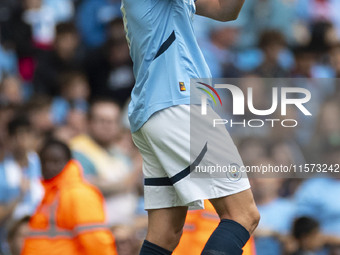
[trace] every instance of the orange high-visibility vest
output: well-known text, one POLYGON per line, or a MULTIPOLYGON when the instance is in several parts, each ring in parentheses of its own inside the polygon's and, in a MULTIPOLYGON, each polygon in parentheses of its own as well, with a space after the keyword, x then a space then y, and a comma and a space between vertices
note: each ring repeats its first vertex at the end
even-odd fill
POLYGON ((26 238, 21 255, 113 255, 117 255, 113 236, 109 230, 105 223, 104 200, 100 192, 95 188, 85 182, 82 177, 80 165, 72 159, 65 167, 59 175, 48 181, 43 181, 45 192, 44 198, 29 222, 30 232, 26 238))
MULTIPOLYGON (((211 234, 215 230, 218 225, 220 220, 211 203, 207 199, 205 202, 205 209, 203 210, 189 211, 186 220, 182 237, 178 246, 174 251, 173 255, 199 255, 202 251, 211 234)), ((253 240, 252 236, 243 249, 243 255, 256 255, 254 239, 253 240)))

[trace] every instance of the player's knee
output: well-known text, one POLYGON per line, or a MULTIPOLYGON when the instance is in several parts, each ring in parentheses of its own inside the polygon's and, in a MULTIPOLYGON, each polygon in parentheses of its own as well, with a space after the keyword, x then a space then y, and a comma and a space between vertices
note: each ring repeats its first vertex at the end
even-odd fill
POLYGON ((183 233, 183 229, 182 229, 178 231, 174 231, 168 232, 167 240, 169 244, 169 250, 173 251, 178 245, 180 241, 181 237, 183 233))
POLYGON ((260 215, 256 207, 255 206, 250 208, 247 211, 246 210, 242 216, 244 218, 240 220, 243 222, 241 224, 248 230, 250 234, 252 234, 258 225, 258 224, 260 220, 260 215))
POLYGON ((256 207, 257 206, 252 206, 245 210, 244 210, 236 215, 224 214, 226 215, 221 215, 221 219, 230 219, 235 221, 239 223, 248 230, 248 231, 251 235, 256 228, 260 220, 260 215, 256 207))
POLYGON ((176 248, 179 243, 180 240, 183 232, 183 229, 178 229, 178 230, 170 228, 166 230, 161 232, 155 232, 157 231, 152 232, 148 232, 148 234, 146 239, 151 242, 156 244, 165 249, 172 251, 176 248))
POLYGON ((172 231, 169 235, 167 241, 168 239, 170 246, 171 244, 171 250, 174 250, 178 245, 180 241, 181 237, 183 233, 183 229, 176 231, 172 231))
POLYGON ((259 212, 256 207, 251 210, 250 210, 248 215, 249 219, 249 230, 247 230, 251 233, 249 234, 252 234, 258 225, 261 217, 259 212))

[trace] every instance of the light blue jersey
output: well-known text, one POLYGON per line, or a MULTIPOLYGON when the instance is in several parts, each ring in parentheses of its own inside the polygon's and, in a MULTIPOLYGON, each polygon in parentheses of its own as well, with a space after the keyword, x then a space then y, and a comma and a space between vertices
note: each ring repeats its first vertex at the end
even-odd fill
POLYGON ((136 132, 148 119, 155 112, 175 105, 184 104, 190 104, 190 78, 210 78, 211 74, 199 47, 195 37, 192 24, 192 20, 195 12, 195 7, 194 0, 122 0, 122 10, 127 38, 129 44, 131 57, 134 63, 134 74, 136 79, 136 83, 132 92, 132 98, 129 107, 129 118, 132 132, 136 132))

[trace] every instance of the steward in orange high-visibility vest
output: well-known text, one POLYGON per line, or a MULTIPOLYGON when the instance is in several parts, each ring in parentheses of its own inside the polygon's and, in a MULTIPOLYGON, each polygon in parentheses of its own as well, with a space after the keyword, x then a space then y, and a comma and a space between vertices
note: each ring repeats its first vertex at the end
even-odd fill
POLYGON ((39 207, 29 222, 30 232, 26 238, 21 255, 117 255, 113 236, 105 224, 104 203, 103 197, 97 189, 88 184, 83 180, 82 173, 80 166, 76 161, 70 160, 71 153, 68 147, 64 144, 58 141, 53 140, 46 143, 40 154, 42 165, 42 174, 44 178, 43 185, 45 189, 45 195, 39 207))
MULTIPOLYGON (((173 255, 200 255, 204 247, 210 236, 219 224, 220 220, 211 203, 207 200, 204 201, 205 209, 201 210, 189 211, 186 219, 183 234, 179 244, 173 253, 173 255)), ((243 248, 243 255, 256 255, 255 245, 253 237, 251 237, 243 248)))

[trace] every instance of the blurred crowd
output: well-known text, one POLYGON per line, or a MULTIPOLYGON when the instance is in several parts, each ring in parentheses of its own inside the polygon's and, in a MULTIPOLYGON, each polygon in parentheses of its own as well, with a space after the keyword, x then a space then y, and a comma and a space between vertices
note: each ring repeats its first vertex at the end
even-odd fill
MULTIPOLYGON (((44 196, 44 190, 40 181, 42 177, 39 153, 46 140, 52 138, 63 142, 71 148, 73 157, 82 165, 84 178, 103 193, 107 221, 115 238, 119 255, 128 254, 138 254, 140 242, 144 239, 147 222, 142 196, 143 192, 142 159, 132 141, 127 118, 127 106, 134 83, 133 70, 125 35, 119 0, 0 0, 0 254, 19 254, 27 223, 44 196)), ((226 23, 214 22, 202 17, 194 16, 194 25, 200 45, 210 67, 213 77, 246 78, 302 78, 308 80, 304 84, 313 96, 310 106, 313 110, 313 118, 306 119, 293 109, 287 114, 300 122, 296 128, 277 127, 269 129, 234 128, 230 131, 246 165, 259 165, 264 162, 274 165, 283 165, 311 163, 340 164, 340 81, 340 18, 340 0, 247 0, 238 20, 226 23)), ((254 195, 262 217, 254 239, 258 255, 298 254, 339 254, 340 220, 340 172, 312 179, 292 178, 251 178, 254 195)), ((264 83, 255 83, 254 88, 254 105, 259 109, 268 109, 272 98, 267 94, 272 91, 264 83)))

